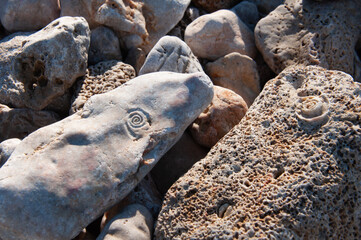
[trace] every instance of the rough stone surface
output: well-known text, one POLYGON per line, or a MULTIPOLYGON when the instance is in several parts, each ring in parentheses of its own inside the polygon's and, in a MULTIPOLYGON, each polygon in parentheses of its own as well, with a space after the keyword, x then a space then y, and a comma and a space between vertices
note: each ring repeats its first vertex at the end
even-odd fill
POLYGON ((247 55, 253 58, 256 56, 257 51, 255 46, 253 33, 240 19, 232 10, 220 10, 219 11, 209 14, 204 15, 198 18, 189 25, 188 26, 185 31, 185 41, 197 57, 205 58, 211 60, 215 60, 231 52, 238 52, 242 54, 247 55))
POLYGON ((91 31, 90 45, 89 52, 88 63, 90 66, 103 61, 116 60, 122 60, 122 55, 119 40, 118 38, 112 30, 106 27, 98 27, 91 31))
POLYGON ((118 0, 109 1, 103 0, 87 0, 83 1, 79 0, 61 0, 61 4, 62 8, 61 13, 62 16, 84 16, 88 21, 91 28, 101 25, 107 26, 114 30, 120 38, 126 49, 135 48, 142 48, 147 54, 158 40, 170 31, 182 18, 186 9, 190 3, 190 0, 126 0, 128 1, 118 0))
POLYGON ((361 18, 361 2, 356 0, 342 1, 330 1, 318 2, 310 0, 287 0, 266 17, 260 20, 257 25, 255 31, 256 43, 266 62, 275 73, 279 73, 288 66, 295 64, 314 65, 319 65, 327 69, 339 70, 351 74, 357 81, 361 81, 361 62, 355 50, 355 47, 360 35, 361 28, 359 22, 361 18))
POLYGON ((155 235, 157 239, 279 239, 361 239, 361 204, 359 200, 361 196, 361 121, 361 84, 354 82, 351 76, 339 71, 330 71, 314 67, 294 67, 287 69, 276 78, 268 82, 260 95, 239 124, 214 147, 205 159, 198 163, 168 191, 159 217, 155 235))
POLYGON ((192 135, 196 142, 203 146, 210 148, 215 145, 218 141, 236 125, 237 125, 244 116, 248 108, 246 103, 241 96, 230 90, 219 86, 214 86, 214 96, 212 101, 210 105, 204 111, 194 122, 190 127, 192 135))
POLYGON ((10 138, 21 138, 21 139, 25 137, 34 131, 40 128, 48 125, 60 120, 59 116, 55 113, 50 111, 36 111, 29 109, 25 109, 11 108, 5 105, 0 104, 0 142, 10 138))
POLYGON ((164 195, 175 181, 189 170, 193 165, 195 163, 204 157, 205 157, 209 149, 203 147, 197 144, 189 132, 190 131, 186 131, 178 142, 162 157, 157 165, 152 169, 151 174, 155 183, 157 188, 162 195, 164 195))
POLYGON ((1 86, 0 93, 0 103, 16 107, 27 107, 36 110, 40 110, 47 106, 51 101, 60 96, 73 84, 78 77, 85 75, 87 63, 89 43, 89 30, 88 25, 84 18, 74 17, 64 17, 55 20, 46 27, 39 31, 33 34, 17 34, 7 37, 0 42, 0 82, 1 86))
POLYGON ((159 41, 149 53, 142 68, 140 69, 139 74, 140 75, 148 73, 162 71, 166 71, 182 73, 192 73, 199 72, 203 71, 202 67, 198 60, 194 55, 191 50, 187 45, 187 44, 177 37, 169 36, 165 36, 159 40, 159 41))
POLYGON ((256 4, 248 1, 242 1, 242 2, 233 7, 231 10, 235 12, 240 19, 253 31, 256 25, 259 20, 259 13, 256 4))
POLYGON ((5 162, 6 162, 14 150, 21 141, 20 139, 16 138, 10 138, 0 143, 0 169, 5 162))
POLYGON ((253 102, 260 92, 260 80, 257 68, 256 62, 249 57, 238 53, 231 53, 213 62, 208 63, 205 68, 205 71, 212 80, 214 84, 232 90, 243 98, 246 102, 249 107, 253 102))
POLYGON ((7 240, 44 239, 72 239, 86 226, 129 193, 175 143, 182 135, 184 131, 209 104, 213 96, 213 85, 205 73, 186 74, 159 72, 138 77, 109 92, 91 97, 82 110, 52 125, 39 129, 23 140, 0 170, 0 236, 7 240))
POLYGON ((105 61, 89 67, 85 76, 80 80, 76 83, 72 106, 71 105, 70 115, 82 109, 84 105, 89 98, 94 95, 105 93, 118 87, 129 80, 135 78, 135 71, 133 67, 127 64, 117 61, 105 61))
POLYGON ((153 218, 149 211, 143 206, 139 204, 134 204, 126 207, 106 225, 102 233, 98 236, 97 240, 151 240, 151 236, 153 227, 153 218))
POLYGON ((192 0, 192 3, 196 6, 205 10, 208 12, 214 12, 221 9, 228 9, 240 2, 242 0, 192 0))
POLYGON ((0 11, 0 19, 2 24, 8 32, 29 31, 33 31, 41 29, 60 16, 60 11, 58 3, 58 0, 1 0, 0 7, 2 8, 0 11))

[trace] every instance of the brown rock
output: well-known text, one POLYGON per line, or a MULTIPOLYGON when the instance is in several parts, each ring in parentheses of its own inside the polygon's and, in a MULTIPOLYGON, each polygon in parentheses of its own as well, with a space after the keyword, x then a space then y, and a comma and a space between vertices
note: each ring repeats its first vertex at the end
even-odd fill
POLYGON ((238 124, 245 114, 248 109, 247 105, 243 98, 232 91, 228 89, 217 86, 214 86, 214 95, 213 99, 211 103, 208 107, 193 123, 190 128, 193 137, 200 145, 211 148, 214 145, 229 131, 236 125, 238 124))

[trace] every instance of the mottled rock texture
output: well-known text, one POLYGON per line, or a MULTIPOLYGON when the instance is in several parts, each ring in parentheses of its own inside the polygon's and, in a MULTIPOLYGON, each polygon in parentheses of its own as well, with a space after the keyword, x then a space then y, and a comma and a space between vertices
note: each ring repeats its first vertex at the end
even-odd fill
POLYGON ((139 76, 140 75, 153 72, 166 71, 182 73, 192 73, 199 72, 203 71, 202 67, 198 60, 194 55, 191 50, 187 45, 187 44, 177 37, 169 36, 163 36, 149 53, 142 67, 139 72, 139 76))
POLYGON ((242 0, 192 0, 192 3, 196 6, 205 10, 209 12, 213 12, 222 9, 226 9, 230 8, 242 0))
POLYGON ((285 70, 276 78, 268 82, 260 95, 240 123, 213 148, 206 158, 199 162, 171 187, 166 196, 158 221, 155 234, 156 239, 345 239, 360 239, 361 235, 361 147, 361 85, 353 81, 351 76, 339 71, 330 71, 317 67, 294 67, 285 70))
POLYGON ((1 22, 5 29, 10 32, 27 31, 33 31, 38 30, 44 27, 51 22, 60 16, 60 9, 58 4, 58 0, 1 0, 0 7, 0 18, 1 22))
POLYGON ((0 168, 6 162, 14 150, 21 141, 20 139, 16 138, 11 138, 1 142, 0 145, 0 168))
POLYGON ((73 97, 73 102, 70 111, 70 115, 82 109, 84 105, 89 98, 94 95, 105 93, 118 87, 129 80, 135 78, 135 71, 133 67, 129 65, 122 62, 113 60, 114 61, 109 61, 101 62, 95 65, 88 68, 85 76, 76 83, 75 89, 75 93, 73 97))
POLYGON ((255 37, 257 46, 269 66, 275 73, 279 73, 288 66, 295 64, 314 65, 318 65, 328 69, 339 70, 351 74, 356 81, 361 81, 361 63, 355 49, 356 44, 360 36, 361 28, 359 23, 361 18, 361 2, 357 0, 341 1, 325 1, 319 2, 311 0, 286 0, 285 3, 277 8, 266 17, 260 20, 257 25, 255 31, 255 37))
POLYGON ((85 75, 87 64, 88 53, 90 37, 90 33, 88 25, 84 18, 76 17, 63 17, 55 20, 41 30, 33 34, 17 34, 7 37, 0 42, 0 81, 1 85, 0 94, 0 103, 16 107, 27 107, 36 110, 40 110, 46 107, 51 101, 60 96, 73 84, 78 77, 85 75))
POLYGON ((246 103, 243 98, 231 90, 218 86, 214 86, 214 96, 212 101, 210 105, 203 112, 193 123, 190 127, 190 130, 194 139, 201 145, 210 148, 215 145, 218 141, 236 125, 237 125, 244 116, 248 108, 246 103))
POLYGON ((165 72, 159 72, 138 77, 109 92, 91 97, 82 110, 56 123, 40 129, 31 134, 23 140, 0 170, 0 236, 7 240, 50 239, 73 239, 85 227, 112 206, 124 198, 142 179, 182 135, 184 131, 209 104, 213 96, 213 85, 205 73, 184 74, 165 72))

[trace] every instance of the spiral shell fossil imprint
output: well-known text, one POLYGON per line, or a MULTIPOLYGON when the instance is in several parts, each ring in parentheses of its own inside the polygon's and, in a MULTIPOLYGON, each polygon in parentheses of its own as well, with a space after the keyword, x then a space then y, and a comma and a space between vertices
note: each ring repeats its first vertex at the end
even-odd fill
POLYGON ((140 109, 132 109, 128 114, 128 118, 126 123, 128 131, 133 137, 138 138, 149 128, 151 124, 150 121, 149 114, 144 111, 140 109))
POLYGON ((296 103, 296 115, 298 119, 306 123, 314 125, 321 125, 326 124, 329 118, 329 102, 326 96, 322 95, 316 95, 314 96, 308 96, 300 97, 300 98, 296 103))

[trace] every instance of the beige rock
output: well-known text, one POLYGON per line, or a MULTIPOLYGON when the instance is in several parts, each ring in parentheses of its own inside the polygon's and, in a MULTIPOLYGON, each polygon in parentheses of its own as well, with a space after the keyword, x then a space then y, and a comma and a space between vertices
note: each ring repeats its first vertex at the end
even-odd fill
POLYGON ((29 109, 25 109, 11 108, 5 105, 0 104, 0 142, 10 138, 21 138, 21 139, 25 137, 34 131, 40 128, 51 124, 61 119, 59 117, 56 113, 49 111, 36 111, 29 109))
POLYGON ((58 0, 1 0, 0 7, 2 8, 0 11, 0 16, 1 22, 5 29, 10 32, 27 31, 35 31, 41 29, 60 16, 60 9, 58 4, 58 0))
POLYGON ((203 146, 210 148, 216 144, 220 139, 236 125, 237 125, 246 113, 248 109, 247 105, 243 98, 232 91, 228 89, 217 86, 214 86, 214 95, 213 99, 211 103, 208 107, 193 123, 190 127, 190 130, 196 142, 203 146))
POLYGON ((256 27, 255 31, 256 43, 266 62, 275 73, 279 73, 285 68, 294 64, 313 65, 319 65, 327 69, 331 69, 343 71, 352 75, 357 81, 361 81, 361 63, 355 51, 355 46, 360 35, 360 25, 358 24, 361 17, 361 12, 358 10, 361 6, 361 2, 357 0, 343 1, 332 1, 318 2, 310 0, 287 0, 266 17, 260 20, 256 27))
POLYGON ((121 63, 123 62, 112 60, 114 61, 109 61, 101 62, 95 65, 88 68, 85 76, 76 83, 75 89, 75 93, 73 97, 73 102, 70 111, 70 115, 82 109, 84 105, 91 96, 108 92, 122 85, 122 84, 135 77, 135 72, 133 67, 127 64, 121 63))
POLYGON ((249 107, 253 102, 260 92, 260 80, 257 68, 256 62, 249 57, 238 53, 231 53, 213 62, 208 63, 205 68, 205 71, 212 80, 214 84, 232 90, 243 98, 246 102, 249 107))
POLYGON ((268 82, 263 90, 240 123, 213 148, 206 158, 197 163, 179 180, 169 190, 163 203, 163 208, 159 216, 155 234, 155 239, 340 239, 361 239, 361 204, 359 200, 361 196, 361 147, 361 84, 354 82, 351 76, 339 71, 329 71, 311 65, 310 67, 292 67, 284 71, 276 78, 268 82))
POLYGON ((204 15, 198 18, 189 25, 188 26, 185 31, 185 41, 197 57, 205 58, 211 60, 215 60, 229 53, 236 52, 255 58, 257 52, 252 31, 245 25, 233 11, 227 10, 219 10, 219 11, 209 14, 204 15))
POLYGON ((21 141, 20 139, 16 138, 10 138, 0 143, 0 169, 4 163, 8 160, 12 153, 19 144, 21 141))
POLYGON ((242 0, 192 0, 192 3, 196 6, 205 10, 208 12, 214 12, 221 9, 228 9, 232 7, 242 0))

